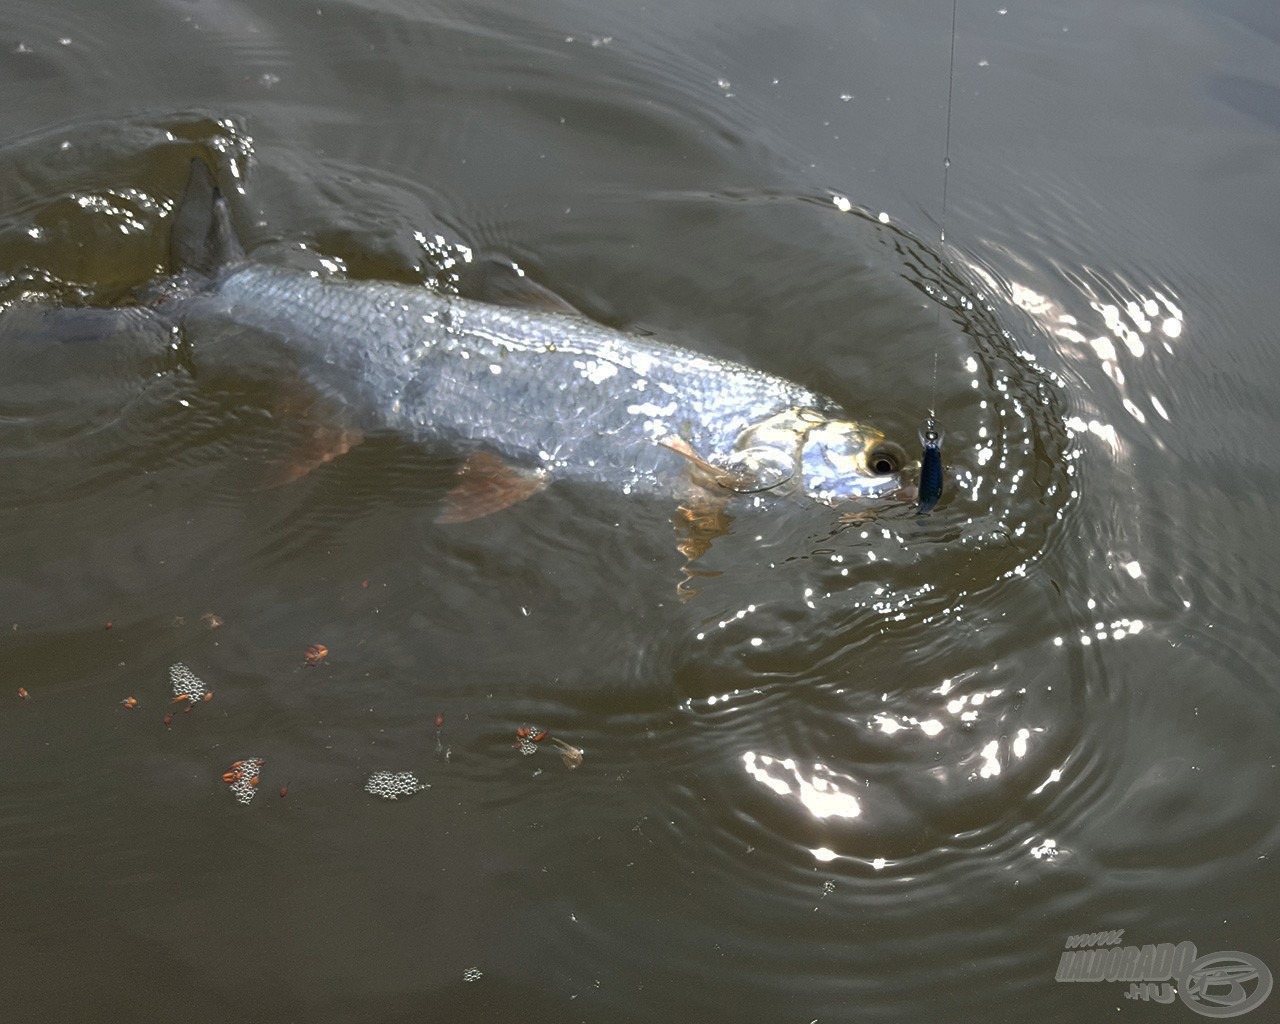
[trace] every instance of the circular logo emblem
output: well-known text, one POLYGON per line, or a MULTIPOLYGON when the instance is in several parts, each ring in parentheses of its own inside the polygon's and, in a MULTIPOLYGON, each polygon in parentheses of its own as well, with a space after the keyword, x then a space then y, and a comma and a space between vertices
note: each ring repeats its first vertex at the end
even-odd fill
POLYGON ((1228 1018, 1244 1014, 1261 1004, 1270 994, 1273 983, 1272 974, 1264 963, 1252 955, 1237 951, 1225 951, 1202 956, 1191 964, 1184 977, 1178 979, 1179 996, 1186 1005, 1201 1015, 1216 1018, 1228 1018))

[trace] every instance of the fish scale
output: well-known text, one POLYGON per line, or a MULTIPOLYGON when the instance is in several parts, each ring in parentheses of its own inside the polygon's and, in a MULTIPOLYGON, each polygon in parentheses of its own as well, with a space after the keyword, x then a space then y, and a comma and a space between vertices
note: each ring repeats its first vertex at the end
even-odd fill
POLYGON ((665 478, 684 469, 684 459, 654 442, 665 435, 680 435, 700 454, 712 459, 728 457, 742 431, 787 409, 802 406, 837 415, 836 403, 784 378, 659 341, 628 334, 560 313, 514 309, 408 286, 319 278, 304 271, 250 264, 231 271, 210 290, 191 295, 183 304, 181 321, 196 350, 222 334, 249 329, 282 343, 297 357, 298 370, 325 394, 337 396, 350 409, 363 411, 360 428, 393 430, 415 440, 492 449, 510 460, 552 469, 560 475, 611 483, 626 489, 652 490, 665 478))

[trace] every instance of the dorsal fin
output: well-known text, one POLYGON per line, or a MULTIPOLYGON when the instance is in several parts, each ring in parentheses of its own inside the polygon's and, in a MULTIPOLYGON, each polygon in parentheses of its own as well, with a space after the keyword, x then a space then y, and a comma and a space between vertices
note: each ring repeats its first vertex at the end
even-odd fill
POLYGON ((516 308, 530 309, 582 317, 583 313, 548 288, 531 279, 514 261, 498 256, 486 256, 464 266, 459 271, 459 289, 462 294, 494 304, 516 308))
POLYGON ((174 212, 170 243, 171 271, 176 274, 190 271, 210 278, 223 266, 243 259, 244 254, 233 228, 227 203, 217 186, 210 168, 202 159, 192 159, 189 179, 183 195, 174 212))

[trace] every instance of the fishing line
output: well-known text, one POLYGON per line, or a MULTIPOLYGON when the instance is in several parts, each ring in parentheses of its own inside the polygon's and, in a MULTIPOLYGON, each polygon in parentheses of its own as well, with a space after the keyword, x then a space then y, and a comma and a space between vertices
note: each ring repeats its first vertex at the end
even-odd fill
MULTIPOLYGON (((948 87, 944 144, 943 174, 940 223, 940 256, 945 254, 949 179, 951 131, 953 115, 955 51, 957 28, 957 16, 958 0, 953 0, 950 43, 948 87)), ((932 387, 929 414, 931 419, 936 415, 937 368, 939 353, 935 346, 932 387)), ((941 317, 941 310, 940 305, 936 312, 939 328, 941 317)))
MULTIPOLYGON (((932 510, 940 499, 943 488, 943 476, 941 449, 944 434, 936 418, 937 374, 940 347, 935 343, 929 414, 918 430, 922 449, 921 466, 918 487, 917 513, 923 514, 932 510)), ((940 220, 940 260, 945 255, 946 239, 946 223, 949 177, 951 132, 954 89, 955 50, 958 0, 952 0, 952 15, 946 122, 943 168, 942 201, 940 220)), ((936 321, 940 333, 941 327, 941 305, 945 295, 939 281, 939 296, 936 321)))

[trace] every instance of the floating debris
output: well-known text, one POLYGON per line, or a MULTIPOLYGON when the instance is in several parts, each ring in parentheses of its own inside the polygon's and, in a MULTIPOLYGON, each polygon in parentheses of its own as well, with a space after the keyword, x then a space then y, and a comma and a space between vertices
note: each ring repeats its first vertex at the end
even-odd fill
POLYGON ((365 785, 365 791, 373 795, 388 799, 394 800, 401 796, 411 795, 429 787, 418 780, 415 775, 409 772, 394 773, 389 771, 378 771, 371 775, 365 785))
POLYGON ((280 788, 279 792, 279 796, 283 798, 287 797, 289 786, 288 782, 280 788))
POLYGON ((443 742, 442 737, 442 729, 445 718, 444 713, 440 712, 435 717, 435 755, 437 759, 448 763, 451 757, 451 747, 447 747, 443 742))
POLYGON ((314 644, 307 647, 305 654, 305 662, 307 666, 315 666, 320 664, 329 656, 329 650, 324 644, 314 644))
POLYGON ((139 703, 135 697, 130 696, 120 701, 121 706, 131 710, 137 707, 139 703))
POLYGON ((562 761, 571 771, 582 764, 584 757, 584 751, 553 736, 549 736, 547 730, 537 726, 526 724, 516 730, 516 746, 525 757, 537 752, 539 743, 544 740, 548 740, 560 748, 562 761))
POLYGON ((29 694, 27 690, 23 687, 19 687, 17 692, 19 698, 25 700, 29 699, 29 694))
POLYGON ((238 802, 248 805, 256 794, 260 778, 260 771, 265 762, 263 758, 249 758, 234 762, 228 771, 223 774, 223 781, 229 785, 238 802))
POLYGON ((171 727, 174 717, 172 713, 167 713, 163 718, 163 724, 167 727, 171 727))
POLYGON ((212 698, 212 694, 201 680, 184 664, 180 662, 170 666, 169 671, 174 697, 172 702, 176 703, 184 701, 188 703, 187 711, 198 701, 207 701, 212 698))
POLYGON ((584 751, 554 737, 550 737, 551 741, 561 748, 561 758, 566 767, 573 771, 583 763, 584 751))
POLYGON ((463 971, 463 980, 466 982, 474 982, 478 980, 483 976, 483 972, 477 967, 472 966, 463 971))
POLYGON ((107 620, 105 624, 105 630, 110 632, 113 628, 113 620, 107 620))
POLYGON ((537 752, 537 743, 546 738, 547 734, 546 730, 534 725, 525 724, 516 729, 516 741, 515 745, 520 751, 523 756, 528 756, 537 752))
POLYGON ((224 620, 216 614, 210 611, 205 613, 201 617, 201 621, 211 630, 215 630, 219 628, 224 624, 224 620))

